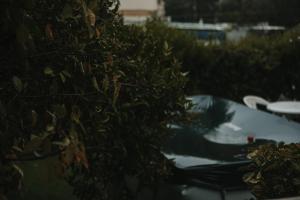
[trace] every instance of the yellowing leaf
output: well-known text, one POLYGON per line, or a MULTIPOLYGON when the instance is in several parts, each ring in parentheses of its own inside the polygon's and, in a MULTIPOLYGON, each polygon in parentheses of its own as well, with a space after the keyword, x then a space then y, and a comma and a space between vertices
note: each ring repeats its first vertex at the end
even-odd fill
POLYGON ((96 16, 92 10, 91 9, 87 9, 87 16, 86 16, 89 23, 89 25, 94 26, 95 26, 96 20, 96 16))
POLYGON ((18 166, 14 164, 12 165, 14 169, 18 172, 21 177, 24 177, 24 174, 21 168, 18 166))
POLYGON ((56 141, 52 143, 52 144, 60 146, 65 147, 69 146, 71 143, 71 141, 67 138, 66 138, 62 141, 56 141))
POLYGON ((48 132, 52 132, 56 129, 55 128, 52 124, 50 126, 50 124, 46 126, 46 131, 48 132))

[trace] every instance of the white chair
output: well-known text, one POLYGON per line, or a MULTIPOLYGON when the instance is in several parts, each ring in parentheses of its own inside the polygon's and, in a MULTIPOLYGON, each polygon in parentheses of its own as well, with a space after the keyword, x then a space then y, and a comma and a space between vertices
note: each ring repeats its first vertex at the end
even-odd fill
POLYGON ((249 96, 245 96, 243 99, 243 101, 249 108, 258 109, 257 106, 257 104, 263 105, 267 106, 266 105, 270 103, 266 100, 260 97, 251 95, 247 95, 249 96))

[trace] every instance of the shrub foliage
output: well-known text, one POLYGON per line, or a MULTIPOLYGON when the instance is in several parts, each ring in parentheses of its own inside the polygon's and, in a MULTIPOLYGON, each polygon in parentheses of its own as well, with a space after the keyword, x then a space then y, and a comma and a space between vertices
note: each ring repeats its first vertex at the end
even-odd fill
POLYGON ((291 197, 300 195, 300 155, 299 156, 300 148, 300 144, 281 145, 283 144, 278 145, 271 144, 267 145, 261 146, 249 154, 249 158, 254 162, 248 166, 249 173, 244 176, 244 180, 250 187, 255 195, 260 199, 267 199, 285 197, 291 197))
POLYGON ((266 37, 249 37, 237 43, 226 42, 220 45, 208 45, 199 41, 193 36, 178 30, 172 29, 159 22, 156 21, 147 23, 147 27, 156 35, 168 41, 176 57, 182 64, 183 70, 189 72, 189 81, 186 88, 186 92, 190 94, 198 93, 215 95, 235 100, 240 101, 244 95, 255 94, 275 101, 282 94, 288 98, 300 99, 300 84, 298 76, 300 72, 300 57, 298 56, 300 52, 300 33, 299 28, 295 28, 288 31, 282 35, 278 35, 266 37))
POLYGON ((145 29, 123 26, 120 18, 117 13, 118 5, 117 0, 23 0, 2 0, 0 10, 1 17, 0 48, 1 54, 0 81, 0 195, 9 199, 20 190, 23 174, 17 163, 22 160, 41 159, 59 152, 63 171, 67 180, 75 188, 75 192, 80 199, 120 199, 126 190, 125 176, 136 176, 143 184, 150 183, 157 178, 168 173, 168 162, 162 155, 160 151, 161 144, 167 136, 167 124, 177 120, 184 112, 185 101, 183 90, 186 79, 180 71, 179 66, 166 42, 159 40, 150 32, 145 29))

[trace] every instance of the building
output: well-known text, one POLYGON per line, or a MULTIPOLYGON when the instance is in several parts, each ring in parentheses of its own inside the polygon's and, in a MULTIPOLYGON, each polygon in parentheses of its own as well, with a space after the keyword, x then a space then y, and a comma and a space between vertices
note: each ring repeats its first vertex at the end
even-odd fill
POLYGON ((162 0, 120 0, 120 12, 124 17, 124 19, 125 23, 129 24, 136 23, 142 23, 146 21, 147 19, 153 17, 151 16, 163 17, 165 12, 164 11, 164 1, 162 0))

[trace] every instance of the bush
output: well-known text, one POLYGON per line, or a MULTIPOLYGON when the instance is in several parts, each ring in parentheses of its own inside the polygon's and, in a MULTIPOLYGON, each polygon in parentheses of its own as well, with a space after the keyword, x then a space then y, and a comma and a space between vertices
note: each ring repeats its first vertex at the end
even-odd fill
POLYGON ((249 154, 249 158, 254 162, 248 166, 249 173, 244 176, 244 180, 250 187, 253 193, 260 199, 264 199, 286 197, 300 196, 300 158, 299 154, 300 146, 299 144, 295 144, 285 145, 282 144, 278 145, 271 144, 267 145, 261 146, 249 154))
POLYGON ((187 94, 204 93, 240 101, 244 95, 252 94, 262 96, 271 100, 275 100, 282 94, 288 98, 300 98, 300 83, 297 77, 300 71, 300 60, 299 56, 300 46, 300 33, 298 28, 289 31, 282 35, 265 37, 249 37, 237 43, 226 42, 220 45, 206 45, 198 40, 193 36, 175 29, 169 28, 164 24, 156 22, 149 22, 146 26, 150 28, 154 34, 167 40, 177 59, 182 63, 183 71, 189 71, 189 80, 186 89, 187 94))
POLYGON ((169 162, 160 152, 161 144, 168 135, 167 124, 178 120, 184 112, 185 101, 183 90, 186 79, 180 71, 180 66, 165 42, 156 39, 152 33, 133 27, 124 27, 117 14, 118 2, 114 0, 61 0, 57 1, 45 0, 6 0, 1 2, 1 41, 0 118, 0 195, 15 199, 12 195, 21 189, 22 171, 15 162, 30 159, 41 159, 59 152, 63 171, 67 179, 80 199, 119 199, 124 197, 124 191, 127 192, 125 176, 139 177, 141 184, 149 184, 158 178, 167 174, 169 162))

